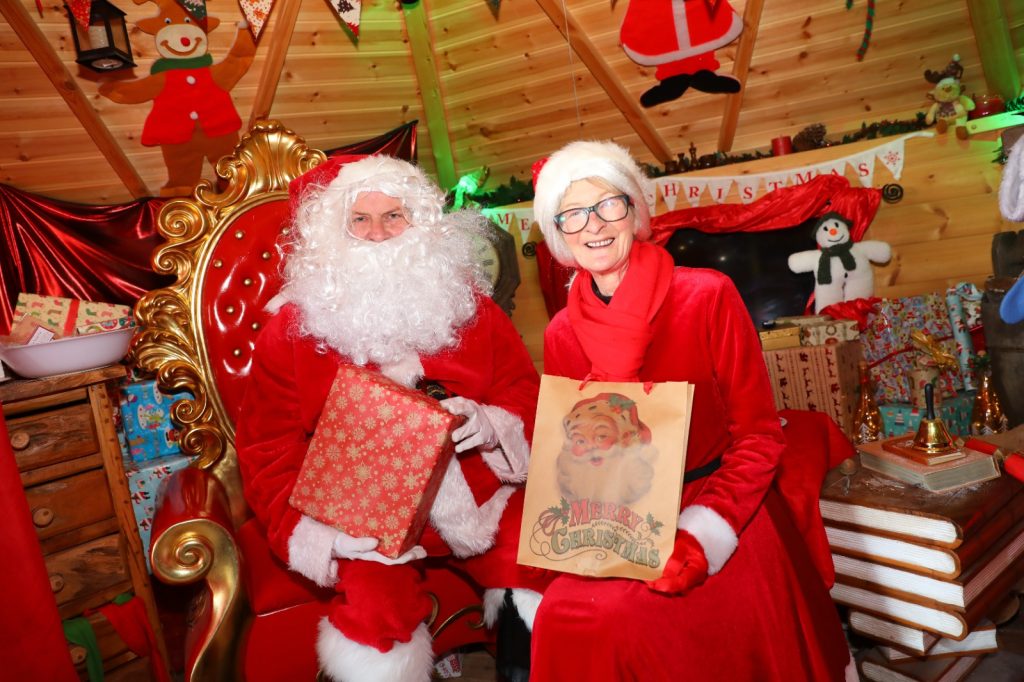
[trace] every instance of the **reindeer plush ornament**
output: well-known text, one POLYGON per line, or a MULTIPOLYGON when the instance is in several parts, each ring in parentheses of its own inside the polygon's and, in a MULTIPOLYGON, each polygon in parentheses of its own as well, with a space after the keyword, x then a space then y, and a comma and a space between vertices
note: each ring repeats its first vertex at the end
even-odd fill
POLYGON ((889 243, 873 240, 854 242, 851 235, 852 222, 837 213, 831 212, 821 217, 815 225, 814 234, 820 250, 810 250, 791 254, 788 259, 788 266, 793 273, 815 272, 815 313, 832 304, 853 299, 870 297, 873 293, 873 275, 870 263, 885 263, 892 257, 889 243))
POLYGON ((205 0, 133 0, 137 4, 152 1, 160 9, 157 15, 136 22, 137 29, 153 36, 159 57, 153 64, 149 76, 133 80, 107 81, 100 86, 99 93, 117 103, 134 104, 152 101, 153 105, 143 127, 141 141, 144 146, 161 146, 169 178, 160 191, 161 196, 189 196, 200 178, 204 159, 214 164, 222 157, 233 152, 242 123, 229 92, 248 69, 255 55, 255 45, 245 22, 241 22, 233 44, 227 56, 215 65, 208 51, 208 33, 219 25, 219 19, 206 15, 205 0))
POLYGON ((935 123, 937 132, 943 134, 951 127, 955 128, 957 138, 967 140, 968 132, 966 125, 968 113, 976 108, 973 100, 963 94, 961 79, 963 71, 959 55, 954 55, 952 60, 942 72, 925 70, 925 79, 936 86, 928 93, 928 98, 934 102, 926 114, 925 123, 930 124, 935 123))

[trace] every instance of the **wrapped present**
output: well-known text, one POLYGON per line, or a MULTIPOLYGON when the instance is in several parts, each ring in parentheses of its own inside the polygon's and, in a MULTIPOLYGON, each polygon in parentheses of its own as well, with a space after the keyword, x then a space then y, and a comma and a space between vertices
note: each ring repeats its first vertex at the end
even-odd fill
POLYGON ((149 553, 152 526, 159 486, 173 473, 188 466, 193 459, 180 454, 143 462, 135 462, 125 457, 124 464, 133 510, 143 547, 143 552, 149 569, 149 553))
POLYGON ((14 345, 31 345, 50 341, 57 337, 56 331, 47 327, 36 318, 29 316, 22 316, 15 321, 8 336, 2 342, 14 345))
POLYGON ((800 327, 790 324, 785 325, 777 325, 771 328, 760 331, 759 336, 763 350, 771 350, 796 347, 800 346, 800 327))
POLYGON ((859 389, 859 363, 862 356, 860 344, 855 342, 838 342, 833 344, 769 351, 763 352, 772 385, 775 404, 778 409, 795 409, 825 412, 831 416, 849 437, 853 435, 853 424, 859 389))
MULTIPOLYGON (((911 398, 909 375, 914 366, 917 353, 911 339, 912 330, 927 332, 947 353, 955 354, 956 348, 944 295, 933 294, 881 300, 867 318, 866 327, 860 337, 876 391, 875 397, 879 404, 896 403, 909 403, 911 398)), ((953 397, 963 386, 961 371, 957 368, 940 371, 939 388, 943 397, 953 397)))
POLYGON ((978 390, 977 374, 973 362, 975 351, 972 332, 981 327, 981 303, 982 295, 977 286, 969 282, 962 282, 946 290, 946 304, 956 346, 956 356, 960 365, 965 390, 978 390))
MULTIPOLYGON (((883 436, 887 438, 916 432, 926 410, 912 407, 909 403, 897 403, 879 405, 882 418, 883 436)), ((971 415, 976 393, 964 391, 953 397, 945 399, 940 407, 936 409, 937 416, 941 417, 952 435, 968 436, 970 432, 971 415)))
POLYGON ((84 325, 76 328, 75 335, 86 335, 96 333, 111 331, 128 327, 135 327, 135 320, 133 316, 127 316, 116 319, 104 320, 84 325))
POLYGON ((430 510, 454 449, 450 433, 462 420, 444 410, 436 400, 419 391, 399 385, 374 371, 344 364, 338 371, 289 500, 292 506, 315 519, 355 537, 374 537, 381 540, 375 550, 394 559, 418 543, 430 510))
POLYGON ((855 320, 837 320, 831 319, 815 324, 801 326, 801 333, 800 337, 801 345, 808 346, 815 346, 842 341, 856 341, 859 337, 859 331, 855 320))
POLYGON ((39 319, 42 325, 54 330, 61 337, 72 336, 77 328, 99 322, 134 316, 130 306, 105 303, 83 301, 76 299, 22 293, 18 295, 13 317, 17 319, 24 314, 39 319))
POLYGON ((170 455, 180 454, 178 443, 178 429, 171 420, 170 409, 174 402, 183 398, 192 398, 191 394, 186 392, 172 396, 166 395, 159 390, 154 379, 123 385, 120 405, 122 422, 130 457, 137 462, 143 462, 170 455))

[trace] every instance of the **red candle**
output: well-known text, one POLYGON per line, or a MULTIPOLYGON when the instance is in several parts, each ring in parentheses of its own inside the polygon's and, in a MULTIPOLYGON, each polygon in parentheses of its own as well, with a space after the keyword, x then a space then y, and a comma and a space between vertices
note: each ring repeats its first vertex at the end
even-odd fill
POLYGON ((792 139, 788 136, 781 136, 773 139, 771 142, 773 156, 778 156, 788 154, 793 152, 792 139))

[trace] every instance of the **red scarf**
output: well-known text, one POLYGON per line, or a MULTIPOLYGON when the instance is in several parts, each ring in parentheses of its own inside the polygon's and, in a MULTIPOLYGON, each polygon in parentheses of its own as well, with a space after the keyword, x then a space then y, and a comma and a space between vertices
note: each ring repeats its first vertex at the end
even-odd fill
POLYGON ((666 250, 652 243, 636 241, 631 247, 627 270, 610 303, 606 304, 595 295, 592 289, 592 275, 584 270, 579 273, 569 290, 567 306, 568 314, 573 329, 591 363, 590 379, 604 381, 638 381, 646 352, 653 336, 652 321, 666 298, 671 282, 674 266, 672 259, 666 250))

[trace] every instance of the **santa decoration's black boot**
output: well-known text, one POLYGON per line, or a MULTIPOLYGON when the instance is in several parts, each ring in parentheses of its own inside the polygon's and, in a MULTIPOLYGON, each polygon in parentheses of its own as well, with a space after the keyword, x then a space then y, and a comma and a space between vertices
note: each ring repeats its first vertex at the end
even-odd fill
POLYGON ((729 76, 717 74, 709 70, 700 70, 690 76, 690 87, 696 90, 707 93, 716 94, 730 94, 739 92, 741 85, 736 78, 729 76))
POLYGON ((513 601, 511 589, 506 589, 502 606, 498 616, 496 638, 496 661, 497 681, 502 682, 528 682, 530 674, 530 661, 531 633, 518 611, 513 601))
POLYGON ((682 74, 668 77, 643 93, 640 98, 641 105, 645 108, 649 108, 659 104, 675 100, 682 96, 690 85, 691 76, 687 74, 682 74))

